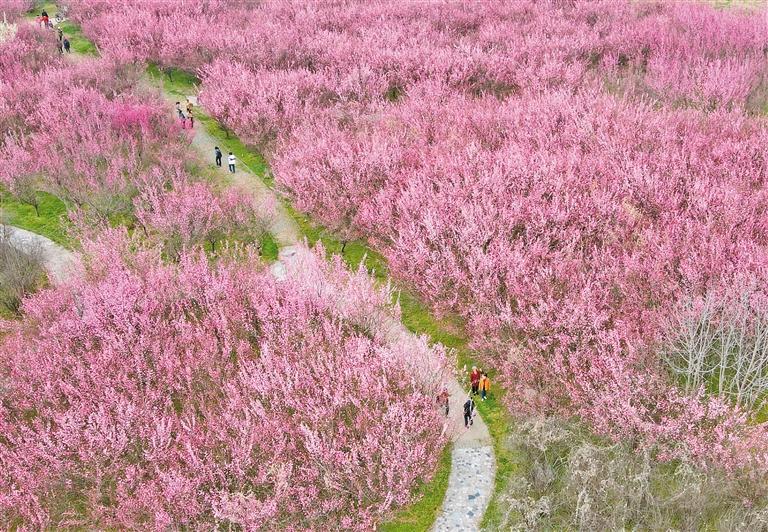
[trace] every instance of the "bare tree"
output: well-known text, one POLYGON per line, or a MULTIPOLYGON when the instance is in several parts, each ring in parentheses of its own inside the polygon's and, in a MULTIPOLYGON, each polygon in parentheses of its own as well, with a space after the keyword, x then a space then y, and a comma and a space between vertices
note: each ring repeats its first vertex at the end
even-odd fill
POLYGON ((0 306, 15 314, 19 313, 22 300, 45 282, 45 273, 42 266, 42 250, 37 246, 30 249, 21 250, 13 246, 11 239, 11 233, 12 229, 0 224, 0 306))
POLYGON ((689 302, 678 315, 672 326, 664 347, 666 361, 672 372, 681 378, 687 391, 692 392, 703 386, 706 390, 750 410, 760 410, 768 399, 768 319, 768 311, 751 305, 749 293, 744 293, 727 301, 710 296, 696 303, 689 302))

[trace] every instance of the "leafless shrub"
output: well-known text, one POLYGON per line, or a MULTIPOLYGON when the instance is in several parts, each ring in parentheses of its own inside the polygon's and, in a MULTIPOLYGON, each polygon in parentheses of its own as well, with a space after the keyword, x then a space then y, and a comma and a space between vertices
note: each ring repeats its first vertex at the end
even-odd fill
POLYGON ((521 475, 512 482, 502 496, 503 518, 493 529, 510 530, 693 530, 706 529, 729 530, 768 530, 768 505, 765 482, 739 472, 728 474, 716 468, 702 469, 685 460, 663 463, 656 460, 652 449, 634 450, 630 445, 599 440, 581 425, 553 418, 538 418, 522 423, 509 442, 524 467, 521 475))
POLYGON ((42 250, 36 247, 22 251, 12 245, 10 237, 10 229, 5 226, 0 226, 0 306, 13 314, 18 314, 21 303, 25 296, 38 289, 45 279, 45 275, 42 265, 42 250))
POLYGON ((710 296, 701 301, 687 304, 680 312, 669 328, 669 334, 663 347, 667 364, 674 374, 680 378, 687 392, 694 392, 701 387, 744 408, 755 411, 764 408, 768 399, 768 311, 751 304, 749 293, 728 300, 710 296))

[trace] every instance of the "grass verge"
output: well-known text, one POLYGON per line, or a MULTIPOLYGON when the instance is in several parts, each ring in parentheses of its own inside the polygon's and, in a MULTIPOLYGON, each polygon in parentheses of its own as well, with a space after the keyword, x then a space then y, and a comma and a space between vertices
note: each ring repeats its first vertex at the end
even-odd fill
POLYGON ((437 470, 434 477, 430 482, 419 485, 416 489, 415 494, 416 502, 403 508, 390 520, 378 526, 381 532, 401 532, 424 531, 429 530, 434 522, 442 505, 444 494, 447 489, 451 466, 451 449, 449 445, 443 452, 439 460, 437 470))
POLYGON ((49 193, 41 192, 36 193, 39 203, 39 217, 33 206, 21 202, 14 198, 7 190, 0 188, 0 210, 3 222, 44 236, 65 247, 69 247, 70 243, 65 231, 66 205, 58 198, 49 193))

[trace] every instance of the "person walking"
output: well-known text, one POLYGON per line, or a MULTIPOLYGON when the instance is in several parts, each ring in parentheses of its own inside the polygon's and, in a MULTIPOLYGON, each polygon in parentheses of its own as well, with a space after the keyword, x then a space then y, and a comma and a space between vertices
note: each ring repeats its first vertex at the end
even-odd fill
POLYGON ((464 418, 465 428, 467 428, 473 424, 473 416, 475 405, 471 393, 470 393, 467 400, 464 404, 464 418))
POLYGON ((189 120, 190 125, 190 129, 191 129, 195 128, 194 127, 193 106, 194 105, 190 102, 189 101, 186 107, 187 112, 187 116, 189 120))
POLYGON ((178 117, 180 121, 182 129, 186 128, 185 127, 186 122, 186 118, 183 112, 181 106, 181 104, 178 100, 175 104, 176 109, 178 117))
POLYGON ((442 407, 444 411, 446 418, 449 414, 449 395, 447 389, 443 388, 441 392, 438 394, 437 399, 438 405, 442 407))
POLYGON ((222 153, 219 147, 217 145, 214 150, 215 154, 215 162, 217 167, 221 167, 222 165, 222 153))
POLYGON ((228 162, 229 170, 231 173, 235 173, 235 165, 236 159, 232 152, 229 152, 228 158, 228 162))
POLYGON ((490 388, 490 381, 487 375, 487 373, 483 372, 479 384, 480 392, 482 401, 486 401, 487 394, 490 388))
POLYGON ((477 395, 478 391, 481 374, 480 370, 474 365, 470 374, 470 380, 471 384, 472 394, 477 395))
POLYGON ((62 42, 63 48, 66 53, 71 53, 71 48, 70 41, 65 37, 64 37, 62 42))

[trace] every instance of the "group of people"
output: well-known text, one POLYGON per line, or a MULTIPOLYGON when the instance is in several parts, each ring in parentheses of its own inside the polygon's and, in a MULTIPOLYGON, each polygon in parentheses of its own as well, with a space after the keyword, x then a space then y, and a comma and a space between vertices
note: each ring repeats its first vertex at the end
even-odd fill
MULTIPOLYGON (((236 159, 235 155, 231 152, 229 152, 228 157, 228 165, 230 173, 235 173, 235 169, 236 159)), ((222 167, 222 152, 217 145, 214 149, 215 162, 217 167, 222 167)))
POLYGON ((490 380, 487 373, 473 366, 470 375, 471 392, 468 395, 467 401, 464 404, 464 417, 465 429, 473 424, 473 419, 475 412, 475 403, 473 397, 480 393, 482 401, 485 401, 490 388, 490 380))
MULTIPOLYGON (((471 390, 467 397, 467 399, 463 406, 463 412, 465 428, 469 428, 473 424, 473 420, 475 413, 475 403, 474 396, 480 394, 482 401, 486 401, 490 388, 490 380, 487 373, 473 366, 470 375, 471 390)), ((437 395, 437 403, 443 409, 446 416, 449 416, 449 393, 445 388, 437 395)))
POLYGON ((193 111, 194 107, 191 101, 188 101, 186 107, 186 116, 182 109, 181 104, 178 100, 175 104, 179 120, 180 120, 182 129, 185 129, 188 121, 190 129, 194 129, 194 118, 193 111))
MULTIPOLYGON (((185 129, 188 122, 190 129, 194 128, 194 116, 193 114, 194 106, 192 102, 188 100, 186 107, 186 115, 180 101, 176 101, 175 105, 178 117, 181 123, 181 128, 185 129)), ((232 152, 228 152, 228 166, 230 173, 236 173, 236 157, 232 152)), ((217 167, 221 167, 223 154, 221 150, 218 146, 215 146, 214 153, 215 163, 217 167)))
MULTIPOLYGON (((60 53, 71 53, 71 44, 67 37, 64 34, 61 28, 57 28, 57 46, 60 53)), ((51 21, 47 11, 43 10, 40 16, 36 17, 36 22, 46 28, 53 28, 54 24, 51 21)), ((55 19, 57 25, 64 20, 58 12, 55 19)))

